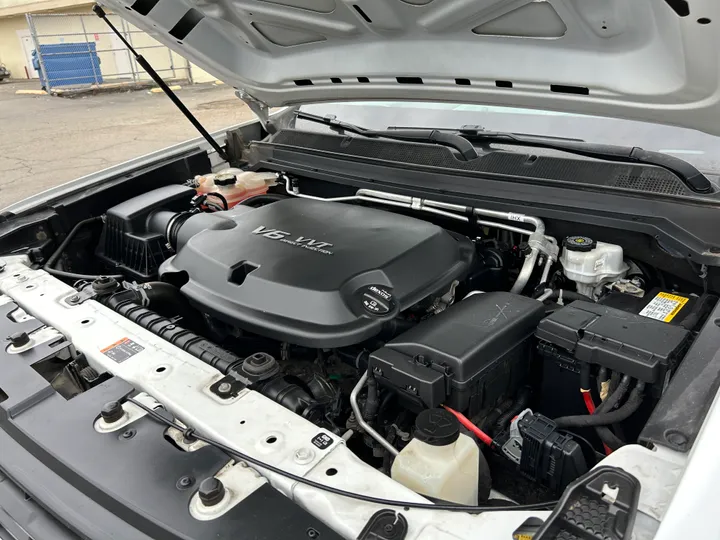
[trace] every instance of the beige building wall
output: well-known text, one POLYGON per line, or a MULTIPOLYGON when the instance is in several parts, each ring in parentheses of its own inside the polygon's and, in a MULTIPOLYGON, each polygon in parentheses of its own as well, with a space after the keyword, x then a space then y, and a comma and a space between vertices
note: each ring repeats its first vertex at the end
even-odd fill
MULTIPOLYGON (((133 62, 116 37, 108 34, 108 29, 104 22, 92 14, 91 9, 93 4, 84 0, 48 0, 44 1, 14 0, 0 0, 0 62, 4 63, 11 72, 14 79, 23 79, 33 75, 25 70, 33 71, 27 61, 19 32, 27 34, 28 28, 24 10, 32 7, 39 16, 33 18, 41 44, 85 42, 84 32, 88 34, 88 39, 95 42, 99 57, 104 81, 133 80, 133 70, 137 80, 150 80, 149 76, 133 62), (52 15, 58 11, 64 14, 90 14, 90 17, 68 17, 52 15), (57 10, 46 12, 46 7, 57 6, 57 10)), ((126 28, 132 32, 131 37, 132 43, 138 50, 165 79, 188 79, 188 63, 185 58, 163 46, 151 36, 126 23, 126 28)), ((215 77, 190 63, 192 81, 198 83, 214 81, 215 77)))
POLYGON ((17 31, 27 30, 27 25, 24 15, 19 15, 0 19, 0 62, 4 63, 11 72, 13 78, 25 78, 25 66, 26 62, 20 38, 17 31))

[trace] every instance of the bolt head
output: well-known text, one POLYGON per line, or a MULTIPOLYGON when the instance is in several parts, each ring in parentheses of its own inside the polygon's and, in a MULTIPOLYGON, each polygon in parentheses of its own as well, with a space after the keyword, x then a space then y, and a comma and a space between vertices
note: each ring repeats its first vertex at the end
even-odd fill
POLYGON ((205 506, 213 506, 218 504, 223 498, 225 494, 225 488, 221 480, 214 477, 210 477, 203 480, 200 485, 198 491, 198 495, 201 503, 205 506))
POLYGON ((217 388, 217 392, 221 395, 227 395, 231 392, 232 388, 231 384, 227 382, 224 382, 219 384, 217 388))
POLYGON ((296 463, 301 464, 306 464, 310 462, 314 459, 314 453, 312 449, 302 447, 296 450, 294 456, 296 463))
POLYGON ((107 423, 112 423, 116 422, 122 418, 124 414, 124 410, 121 405, 118 401, 112 401, 107 403, 102 407, 101 412, 101 416, 103 420, 107 423))
POLYGON ((9 340, 12 346, 16 348, 22 347, 26 345, 30 342, 30 336, 25 332, 17 332, 9 336, 9 340))

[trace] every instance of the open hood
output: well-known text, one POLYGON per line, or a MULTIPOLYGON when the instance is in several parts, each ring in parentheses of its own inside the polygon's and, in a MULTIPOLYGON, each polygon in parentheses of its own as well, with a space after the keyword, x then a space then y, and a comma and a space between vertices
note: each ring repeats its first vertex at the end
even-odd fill
POLYGON ((228 84, 242 91, 245 99, 276 106, 308 102, 350 100, 415 100, 504 105, 617 117, 677 125, 720 135, 720 2, 712 0, 540 0, 104 0, 108 7, 228 84))

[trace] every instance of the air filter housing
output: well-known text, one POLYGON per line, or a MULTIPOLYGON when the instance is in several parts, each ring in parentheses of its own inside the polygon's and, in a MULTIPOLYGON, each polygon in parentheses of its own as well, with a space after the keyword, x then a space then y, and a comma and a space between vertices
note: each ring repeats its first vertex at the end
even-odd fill
POLYGON ((153 216, 162 211, 177 212, 189 210, 191 198, 196 194, 192 187, 177 185, 169 185, 146 193, 128 200, 108 210, 105 215, 105 222, 97 252, 97 256, 130 277, 142 280, 148 280, 157 277, 158 267, 174 252, 169 248, 163 231, 151 230, 150 222, 153 216))

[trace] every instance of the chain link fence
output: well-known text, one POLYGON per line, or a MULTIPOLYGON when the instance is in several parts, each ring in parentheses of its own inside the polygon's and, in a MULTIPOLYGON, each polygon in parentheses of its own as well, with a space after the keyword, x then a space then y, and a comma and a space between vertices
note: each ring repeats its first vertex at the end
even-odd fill
MULTIPOLYGON (((133 56, 103 21, 93 14, 53 14, 26 14, 27 22, 35 48, 32 54, 33 67, 38 73, 43 89, 47 91, 64 90, 115 85, 139 86, 152 83, 152 79, 138 64, 133 56)), ((169 82, 182 81, 192 82, 190 62, 160 43, 147 33, 134 27, 116 15, 108 14, 108 18, 123 35, 126 40, 152 65, 162 78, 169 82)))

